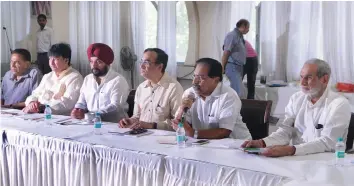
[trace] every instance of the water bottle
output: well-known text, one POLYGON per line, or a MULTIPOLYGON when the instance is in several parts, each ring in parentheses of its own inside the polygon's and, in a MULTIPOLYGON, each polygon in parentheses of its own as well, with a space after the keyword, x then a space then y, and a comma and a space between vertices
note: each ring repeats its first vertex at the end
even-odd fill
POLYGON ((102 134, 101 130, 102 124, 101 120, 100 113, 96 112, 94 120, 94 134, 96 135, 100 135, 102 134))
POLYGON ((343 166, 344 164, 345 151, 346 147, 345 143, 343 142, 343 138, 339 137, 335 146, 336 163, 336 166, 343 166))
POLYGON ((50 105, 46 105, 45 108, 44 112, 45 118, 45 123, 49 125, 53 124, 51 122, 52 116, 52 112, 50 107, 48 106, 50 105))
POLYGON ((180 147, 185 147, 185 143, 186 139, 185 134, 185 130, 183 126, 184 117, 183 116, 179 124, 178 123, 178 127, 176 131, 176 136, 177 146, 180 147))

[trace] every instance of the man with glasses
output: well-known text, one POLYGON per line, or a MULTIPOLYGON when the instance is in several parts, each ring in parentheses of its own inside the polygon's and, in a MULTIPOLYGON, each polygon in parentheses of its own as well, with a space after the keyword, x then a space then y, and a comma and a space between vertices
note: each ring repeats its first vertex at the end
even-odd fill
POLYGON ((108 45, 101 43, 94 43, 89 46, 87 50, 87 55, 89 60, 92 73, 86 76, 80 91, 80 96, 74 108, 71 113, 72 118, 83 119, 86 112, 99 112, 103 121, 116 122, 127 116, 128 105, 127 100, 130 88, 125 78, 110 67, 114 60, 114 54, 112 49, 108 45))
POLYGON ((144 51, 143 57, 140 63, 140 68, 141 74, 146 80, 138 86, 135 96, 134 112, 131 118, 122 119, 119 123, 119 127, 124 128, 130 128, 135 129, 140 128, 153 129, 174 130, 171 126, 171 118, 172 120, 181 103, 181 96, 183 93, 183 88, 177 80, 169 76, 165 71, 168 60, 168 55, 162 50, 158 48, 149 48, 144 51))
POLYGON ((193 87, 186 90, 184 93, 183 97, 187 97, 192 93, 196 95, 194 102, 183 99, 183 103, 178 112, 178 116, 173 122, 172 126, 176 130, 182 114, 185 110, 185 108, 189 108, 185 114, 184 128, 187 136, 204 139, 218 139, 230 137, 240 139, 251 139, 250 133, 245 123, 244 124, 240 115, 241 102, 236 92, 230 87, 222 84, 222 65, 217 60, 209 58, 203 58, 196 61, 193 83, 193 87))

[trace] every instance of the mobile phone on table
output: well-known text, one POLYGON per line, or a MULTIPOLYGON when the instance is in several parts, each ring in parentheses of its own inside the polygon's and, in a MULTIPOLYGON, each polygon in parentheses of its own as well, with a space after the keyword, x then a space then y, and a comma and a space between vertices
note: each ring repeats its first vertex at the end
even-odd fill
POLYGON ((209 143, 209 140, 204 140, 206 139, 202 140, 198 140, 194 142, 192 142, 192 145, 201 145, 209 143))
POLYGON ((260 153, 264 152, 265 148, 244 148, 244 151, 250 154, 262 154, 260 153))

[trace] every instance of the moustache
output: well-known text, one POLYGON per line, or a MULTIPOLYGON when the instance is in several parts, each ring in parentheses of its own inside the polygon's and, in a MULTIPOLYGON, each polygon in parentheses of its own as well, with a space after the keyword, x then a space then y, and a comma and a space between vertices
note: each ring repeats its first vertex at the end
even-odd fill
POLYGON ((200 88, 200 85, 198 84, 193 84, 192 86, 194 90, 194 91, 199 92, 200 88))

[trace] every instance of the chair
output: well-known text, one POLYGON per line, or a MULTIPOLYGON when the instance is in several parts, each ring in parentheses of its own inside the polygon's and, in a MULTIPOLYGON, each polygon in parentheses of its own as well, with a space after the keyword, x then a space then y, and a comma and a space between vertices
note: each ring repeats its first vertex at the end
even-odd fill
POLYGON ((241 99, 242 105, 241 110, 241 114, 243 122, 246 123, 247 126, 250 132, 253 139, 261 139, 268 136, 269 130, 269 122, 270 114, 272 103, 272 101, 253 100, 245 99, 241 99))
POLYGON ((354 134, 354 113, 351 113, 351 117, 349 125, 347 138, 346 145, 346 151, 351 150, 353 148, 354 134))
POLYGON ((132 90, 131 90, 128 96, 127 102, 129 106, 128 112, 127 112, 129 117, 131 117, 133 115, 134 107, 134 102, 135 94, 136 90, 134 89, 132 90))

